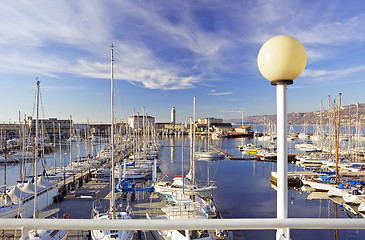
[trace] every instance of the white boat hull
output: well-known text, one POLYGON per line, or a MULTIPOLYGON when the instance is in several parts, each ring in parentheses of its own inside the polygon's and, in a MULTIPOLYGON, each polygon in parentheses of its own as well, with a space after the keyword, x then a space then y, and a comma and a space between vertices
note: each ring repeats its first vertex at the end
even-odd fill
POLYGON ((171 195, 174 193, 180 193, 184 192, 188 194, 197 194, 202 197, 210 197, 215 189, 216 189, 216 186, 211 186, 193 189, 189 188, 184 188, 165 186, 155 185, 155 192, 157 192, 166 195, 171 195))
POLYGON ((40 230, 34 231, 36 230, 31 230, 27 239, 32 240, 65 240, 67 239, 68 231, 66 230, 40 230))
POLYGON ((22 204, 13 204, 9 206, 4 206, 0 208, 0 218, 13 218, 17 216, 21 216, 19 215, 25 210, 25 206, 22 204))

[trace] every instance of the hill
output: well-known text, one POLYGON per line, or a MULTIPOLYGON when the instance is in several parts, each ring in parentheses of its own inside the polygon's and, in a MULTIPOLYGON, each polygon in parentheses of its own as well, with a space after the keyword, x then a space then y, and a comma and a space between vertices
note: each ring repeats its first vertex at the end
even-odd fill
MULTIPOLYGON (((335 112, 332 108, 328 114, 328 110, 319 111, 300 113, 301 112, 293 113, 288 113, 288 123, 295 125, 306 124, 314 125, 320 123, 320 119, 322 119, 322 124, 327 125, 330 117, 332 123, 335 117, 338 113, 338 111, 335 112)), ((357 120, 357 108, 356 104, 346 106, 342 106, 340 111, 341 125, 348 125, 350 118, 351 125, 355 125, 357 120)), ((276 122, 276 114, 274 115, 270 115, 250 116, 244 117, 244 122, 255 124, 264 124, 270 122, 276 122)), ((365 125, 365 104, 359 104, 358 111, 358 116, 360 125, 365 125)), ((233 119, 226 121, 229 122, 240 123, 242 119, 233 119)))

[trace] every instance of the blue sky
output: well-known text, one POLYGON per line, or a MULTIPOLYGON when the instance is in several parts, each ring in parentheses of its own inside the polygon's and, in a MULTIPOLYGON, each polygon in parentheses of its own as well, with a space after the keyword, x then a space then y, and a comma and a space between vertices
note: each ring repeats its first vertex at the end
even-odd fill
POLYGON ((302 42, 307 52, 307 65, 305 71, 288 89, 288 112, 303 112, 319 110, 320 101, 326 106, 329 94, 335 99, 342 92, 342 105, 365 102, 365 1, 354 1, 270 0, 254 1, 182 0, 126 1, 81 0, 55 1, 42 0, 22 1, 5 0, 0 2, 0 47, 1 121, 18 121, 18 114, 33 116, 36 77, 40 77, 42 102, 40 117, 72 118, 77 122, 110 122, 110 45, 114 43, 115 115, 116 121, 126 120, 134 111, 142 113, 142 107, 159 122, 170 121, 170 109, 175 106, 177 122, 186 122, 193 113, 193 95, 197 100, 197 117, 214 117, 226 119, 240 118, 242 110, 247 115, 275 114, 276 110, 276 89, 259 73, 256 62, 258 51, 264 42, 276 35, 290 35, 302 42))

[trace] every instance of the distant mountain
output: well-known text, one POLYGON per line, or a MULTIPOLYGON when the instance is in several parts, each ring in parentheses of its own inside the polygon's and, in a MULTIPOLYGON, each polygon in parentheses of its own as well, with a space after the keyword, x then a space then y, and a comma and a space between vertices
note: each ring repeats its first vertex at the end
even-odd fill
MULTIPOLYGON (((328 119, 330 118, 332 123, 336 116, 338 116, 338 109, 336 112, 332 109, 329 114, 327 110, 320 112, 320 111, 301 113, 288 113, 288 123, 295 125, 306 124, 314 125, 320 123, 320 119, 322 119, 322 124, 328 125, 328 119)), ((349 125, 349 118, 351 121, 351 125, 356 125, 357 117, 357 108, 356 104, 352 104, 354 105, 341 106, 340 117, 341 121, 341 125, 349 125)), ((244 117, 244 123, 260 124, 264 124, 270 122, 276 122, 276 114, 272 115, 250 116, 244 117)), ((358 115, 360 125, 365 125, 365 104, 359 104, 358 111, 358 115)), ((232 119, 226 122, 241 124, 241 119, 232 119)))

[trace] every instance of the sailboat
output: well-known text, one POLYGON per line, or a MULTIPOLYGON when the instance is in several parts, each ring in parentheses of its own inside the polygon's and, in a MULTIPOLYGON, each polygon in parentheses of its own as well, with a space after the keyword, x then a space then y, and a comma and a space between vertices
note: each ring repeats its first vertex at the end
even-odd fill
MULTIPOLYGON (((215 189, 218 188, 214 185, 199 185, 195 183, 195 172, 194 153, 194 149, 192 154, 191 155, 190 170, 188 175, 167 175, 167 177, 173 177, 172 181, 162 181, 156 182, 155 187, 155 191, 169 198, 171 197, 173 193, 182 193, 182 192, 190 194, 195 194, 204 198, 210 197, 215 189)), ((194 130, 193 133, 194 135, 194 130)), ((194 141, 193 144, 194 146, 194 141)))
MULTIPOLYGON (((208 219, 211 214, 213 214, 213 210, 211 204, 206 201, 193 192, 189 191, 185 191, 184 184, 186 179, 182 177, 182 185, 183 183, 182 191, 176 192, 172 192, 167 206, 160 208, 166 215, 154 216, 147 213, 147 218, 152 219, 182 219, 186 220, 193 219, 208 219)), ((213 232, 205 230, 181 230, 167 230, 150 231, 156 239, 167 239, 171 240, 190 239, 210 240, 219 239, 233 239, 231 234, 225 233, 219 230, 213 232)), ((182 176, 184 176, 183 160, 184 158, 184 151, 182 151, 182 176)), ((182 137, 182 149, 184 145, 184 140, 182 137)), ((183 132, 183 125, 182 130, 183 132)))
POLYGON ((121 188, 122 190, 121 185, 125 184, 125 180, 132 179, 145 179, 149 174, 148 166, 141 165, 137 166, 136 165, 136 160, 138 159, 134 159, 133 162, 127 164, 127 159, 125 158, 127 147, 127 145, 129 130, 128 128, 126 139, 123 155, 123 159, 122 163, 118 164, 115 169, 115 173, 116 177, 119 177, 119 182, 116 187, 116 189, 118 192, 121 188))
MULTIPOLYGON (((100 212, 98 207, 94 205, 93 208, 93 219, 102 220, 112 220, 119 219, 117 220, 125 219, 123 220, 132 219, 128 211, 116 211, 115 200, 115 188, 114 165, 114 154, 111 154, 111 192, 110 205, 109 210, 104 212, 100 212)), ((91 230, 91 236, 93 240, 102 239, 104 240, 109 239, 121 239, 125 240, 133 238, 133 231, 127 230, 91 230)), ((113 94, 113 44, 111 47, 111 152, 114 153, 114 121, 113 94)))
POLYGON ((209 118, 208 120, 207 126, 208 130, 207 143, 207 147, 205 151, 201 151, 197 153, 196 152, 197 159, 202 160, 216 160, 223 159, 224 157, 224 155, 216 151, 210 149, 210 143, 209 145, 210 139, 210 132, 209 127, 210 129, 209 118))
MULTIPOLYGON (((190 219, 208 219, 209 215, 208 209, 204 207, 203 203, 200 201, 195 201, 191 198, 188 197, 184 198, 175 199, 173 204, 167 206, 160 209, 166 214, 160 216, 154 217, 146 216, 152 219, 183 219, 188 221, 190 219)), ((171 230, 165 231, 159 230, 161 231, 152 231, 153 236, 157 239, 168 239, 172 240, 185 239, 212 240, 215 239, 208 230, 171 230)))
POLYGON ((301 180, 304 185, 308 185, 315 189, 319 191, 327 191, 331 190, 330 194, 334 193, 332 191, 339 186, 339 163, 338 165, 339 157, 338 153, 339 149, 339 136, 340 126, 341 98, 341 92, 339 95, 338 116, 336 116, 337 120, 336 133, 335 140, 336 138, 336 149, 335 147, 336 153, 335 170, 335 174, 330 176, 326 175, 316 179, 306 178, 308 179, 302 178, 301 180))
MULTIPOLYGON (((4 160, 5 158, 4 165, 4 187, 3 194, 0 198, 0 218, 11 218, 21 215, 19 214, 25 210, 25 206, 20 202, 19 203, 12 200, 10 196, 9 195, 8 196, 6 182, 7 184, 7 173, 6 169, 7 161, 7 150, 5 146, 4 155, 4 160)), ((1 130, 1 134, 2 136, 2 132, 1 130)), ((5 145, 6 147, 6 142, 5 145)))
POLYGON ((21 212, 22 212, 25 210, 25 206, 21 203, 20 203, 13 201, 12 200, 9 195, 5 194, 1 197, 0 202, 0 218, 11 218, 19 216, 21 212))
MULTIPOLYGON (((31 239, 29 240, 37 239, 41 240, 42 239, 56 239, 63 240, 67 238, 68 231, 66 230, 30 230, 26 239, 31 239)), ((39 213, 37 200, 38 198, 38 187, 39 183, 37 180, 37 174, 38 170, 37 168, 38 148, 38 144, 35 144, 34 166, 35 179, 34 184, 34 206, 33 217, 34 219, 38 218, 39 213)), ((37 77, 37 83, 36 112, 35 139, 35 143, 38 143, 38 127, 39 105, 39 92, 40 82, 37 77)))
MULTIPOLYGON (((208 117, 207 124, 207 147, 205 151, 201 151, 197 153, 196 152, 197 159, 202 160, 216 160, 223 159, 224 157, 224 155, 218 152, 211 149, 210 148, 209 144, 210 140, 210 121, 208 117)), ((195 105, 195 100, 194 103, 195 105)))

